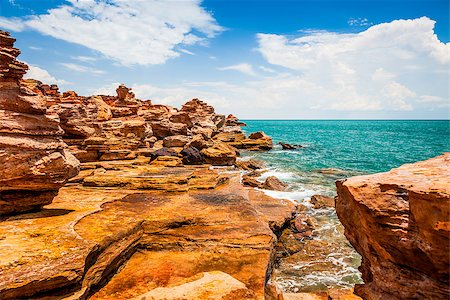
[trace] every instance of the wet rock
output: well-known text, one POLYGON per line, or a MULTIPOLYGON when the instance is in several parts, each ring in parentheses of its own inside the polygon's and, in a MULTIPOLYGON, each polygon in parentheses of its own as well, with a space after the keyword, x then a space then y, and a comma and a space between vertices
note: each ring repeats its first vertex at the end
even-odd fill
POLYGON ((248 186, 258 188, 262 188, 263 183, 257 180, 256 177, 247 175, 248 174, 244 174, 242 177, 242 183, 244 186, 248 186))
POLYGON ((312 236, 313 232, 313 231, 316 227, 316 223, 315 219, 311 216, 307 216, 306 214, 300 213, 291 221, 291 227, 292 229, 301 234, 297 236, 300 237, 312 236))
POLYGON ((282 191, 286 190, 288 186, 277 178, 278 177, 272 176, 268 176, 262 185, 262 188, 265 189, 271 190, 282 191))
POLYGON ((310 201, 314 208, 317 209, 325 208, 329 207, 333 207, 335 206, 335 202, 334 198, 326 196, 320 195, 312 195, 310 201))
POLYGON ((254 170, 247 173, 245 175, 252 177, 259 177, 267 171, 268 170, 264 170, 258 169, 259 170, 254 170))
POLYGON ((253 140, 265 138, 269 137, 263 132, 262 131, 258 132, 250 133, 248 137, 250 139, 255 139, 253 140))
POLYGON ((245 159, 247 160, 241 159, 237 159, 235 163, 236 167, 243 170, 250 171, 261 169, 265 167, 264 162, 253 159, 245 159))
POLYGON ((295 145, 282 142, 277 143, 280 145, 281 145, 283 150, 293 150, 298 149, 303 147, 300 145, 295 145))
POLYGON ((284 229, 280 237, 279 238, 279 247, 280 247, 289 255, 291 255, 300 251, 303 247, 302 243, 299 242, 299 239, 296 238, 294 233, 289 228, 285 228, 287 229, 284 229))
POLYGON ((205 163, 205 158, 201 151, 195 147, 190 147, 186 148, 181 151, 181 155, 183 156, 183 163, 187 165, 196 165, 205 163))
POLYGON ((417 163, 404 165, 385 173, 354 177, 337 182, 337 191, 336 210, 340 220, 345 228, 345 234, 349 241, 363 257, 360 269, 365 283, 355 287, 355 293, 365 299, 411 299, 415 298, 434 299, 446 299, 450 297, 449 281, 450 247, 449 233, 450 197, 450 153, 417 163))
POLYGON ((270 280, 266 283, 265 292, 265 300, 284 300, 283 294, 281 290, 279 289, 277 285, 270 280))

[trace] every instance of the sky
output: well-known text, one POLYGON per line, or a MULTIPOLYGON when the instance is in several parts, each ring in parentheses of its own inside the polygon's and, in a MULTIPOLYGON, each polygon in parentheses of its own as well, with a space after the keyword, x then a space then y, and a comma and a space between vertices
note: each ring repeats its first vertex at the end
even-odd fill
POLYGON ((214 106, 219 113, 232 113, 243 119, 450 119, 449 85, 450 47, 449 0, 431 0, 356 1, 318 0, 176 0, 38 0, 0 0, 0 29, 9 31, 17 40, 16 45, 22 52, 18 59, 31 66, 26 76, 50 84, 57 83, 61 91, 74 90, 80 95, 115 94, 115 89, 120 82, 131 87, 138 98, 177 107, 193 98, 199 98, 214 106))

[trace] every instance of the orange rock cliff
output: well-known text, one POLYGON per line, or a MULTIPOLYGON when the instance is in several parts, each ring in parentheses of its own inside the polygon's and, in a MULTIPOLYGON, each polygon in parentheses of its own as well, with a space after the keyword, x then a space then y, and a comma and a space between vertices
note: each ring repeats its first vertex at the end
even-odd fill
POLYGON ((450 299, 450 269, 450 152, 441 156, 421 162, 404 165, 389 172, 351 178, 337 183, 338 194, 336 208, 338 215, 345 228, 346 237, 363 257, 361 270, 365 284, 356 287, 357 294, 366 299, 450 299))

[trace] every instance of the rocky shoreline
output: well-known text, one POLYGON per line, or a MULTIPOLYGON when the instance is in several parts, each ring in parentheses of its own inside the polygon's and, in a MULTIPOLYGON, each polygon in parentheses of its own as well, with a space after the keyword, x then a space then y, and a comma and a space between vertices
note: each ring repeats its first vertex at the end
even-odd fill
MULTIPOLYGON (((22 78, 28 67, 15 59, 21 52, 13 47, 14 39, 6 32, 0 31, 0 165, 0 294, 0 299, 287 299, 359 299, 351 289, 332 289, 315 293, 282 293, 277 286, 274 268, 283 260, 307 260, 311 252, 326 257, 328 244, 318 243, 313 239, 316 221, 303 205, 267 196, 261 189, 283 191, 288 187, 274 176, 260 181, 264 166, 261 162, 240 158, 240 151, 265 151, 273 148, 272 139, 262 132, 245 134, 241 128, 246 125, 236 117, 217 114, 213 107, 198 99, 189 100, 180 109, 137 99, 130 89, 121 84, 117 89, 117 95, 78 96, 75 91, 60 93, 57 86, 22 78)), ((372 257, 374 250, 367 250, 365 227, 357 223, 356 214, 361 207, 352 204, 357 198, 348 187, 358 179, 338 183, 337 209, 349 240, 363 256, 362 268, 366 287, 357 287, 356 292, 364 298, 374 299, 387 293, 380 280, 372 257)), ((418 196, 440 204, 434 231, 412 231, 427 241, 437 233, 441 244, 448 240, 448 210, 440 206, 449 203, 449 187, 448 183, 432 187, 439 190, 439 198, 433 198, 434 192, 418 196)), ((437 287, 434 295, 444 296, 446 287, 443 248, 429 244, 440 253, 433 269, 418 270, 437 287)), ((428 257, 436 254, 423 249, 423 240, 419 244, 409 243, 407 255, 397 262, 390 259, 405 249, 397 249, 386 258, 385 254, 392 250, 392 244, 376 255, 385 258, 393 273, 399 265, 408 261, 418 248, 428 257)), ((449 178, 448 169, 434 167, 435 173, 423 175, 410 185, 418 186, 434 176, 442 182, 449 178)), ((332 198, 317 196, 310 200, 315 210, 335 205, 332 198)), ((394 297, 424 295, 407 288, 398 292, 394 297)), ((375 217, 375 223, 384 228, 386 219, 375 217)), ((449 167, 449 160, 446 156, 438 162, 449 167)), ((355 188, 358 192, 370 194, 363 186, 355 188)), ((401 208, 401 217, 406 213, 404 204, 394 206, 401 208)), ((287 150, 301 146, 284 144, 287 150)), ((387 176, 387 181, 404 180, 387 176)), ((375 236, 372 241, 375 246, 379 242, 375 236)))

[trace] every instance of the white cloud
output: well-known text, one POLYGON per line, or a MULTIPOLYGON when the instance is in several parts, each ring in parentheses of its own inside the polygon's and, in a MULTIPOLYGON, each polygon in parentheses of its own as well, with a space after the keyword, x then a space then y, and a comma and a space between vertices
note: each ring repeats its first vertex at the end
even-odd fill
POLYGON ((71 63, 61 63, 59 64, 70 70, 78 72, 86 73, 90 73, 98 75, 106 73, 105 72, 105 71, 77 64, 71 63))
POLYGON ((161 64, 170 59, 181 55, 175 49, 177 45, 205 44, 206 39, 211 38, 223 30, 209 13, 200 6, 200 1, 196 0, 177 1, 143 0, 128 1, 124 0, 99 1, 93 0, 69 0, 69 4, 63 5, 49 10, 47 14, 30 16, 22 19, 14 18, 8 19, 0 17, 0 24, 11 30, 20 31, 27 27, 56 38, 79 44, 100 52, 107 57, 128 66, 137 64, 144 65, 161 64))
POLYGON ((251 65, 247 63, 242 63, 234 65, 218 68, 218 70, 223 71, 231 70, 240 72, 248 75, 255 76, 256 74, 256 73, 251 65))
POLYGON ((270 68, 263 66, 259 66, 260 69, 266 72, 273 73, 277 72, 276 71, 270 68))
POLYGON ((294 38, 272 34, 258 34, 259 51, 269 63, 287 68, 293 74, 282 80, 301 80, 303 85, 310 85, 309 90, 296 90, 296 94, 290 96, 292 102, 300 100, 313 104, 307 107, 345 111, 409 111, 432 106, 434 101, 423 101, 436 98, 422 97, 428 95, 448 100, 448 76, 450 45, 440 42, 434 32, 435 22, 425 17, 413 20, 398 20, 373 26, 362 32, 353 34, 347 34, 321 31, 303 32, 301 37, 294 38))
POLYGON ((88 56, 71 56, 71 59, 77 60, 83 62, 93 62, 97 60, 97 58, 88 56))
POLYGON ((196 54, 186 49, 179 49, 179 51, 185 53, 189 55, 196 55, 196 54))
POLYGON ((351 18, 346 22, 351 26, 369 26, 374 24, 371 22, 366 18, 351 18))
MULTIPOLYGON (((302 32, 302 37, 294 38, 277 35, 259 35, 259 50, 268 62, 278 66, 276 72, 234 83, 224 81, 182 82, 175 87, 140 84, 132 86, 139 97, 152 99, 156 103, 167 103, 178 107, 188 99, 198 97, 211 103, 222 113, 235 113, 242 118, 303 118, 307 119, 332 118, 448 118, 448 110, 440 107, 448 107, 448 71, 449 63, 441 54, 441 48, 448 49, 448 44, 441 43, 434 34, 433 29, 434 22, 426 18, 413 20, 402 20, 374 26, 365 31, 355 34, 344 34, 319 31, 302 32)), ((114 94, 116 84, 109 90, 114 94)))
POLYGON ((29 65, 29 68, 27 72, 24 76, 24 78, 35 79, 47 84, 59 84, 61 85, 66 84, 70 84, 66 81, 61 79, 57 79, 53 76, 47 71, 37 66, 31 65, 29 65))
POLYGON ((21 19, 17 18, 9 18, 1 17, 0 15, 0 28, 5 30, 12 31, 21 31, 25 29, 25 24, 23 24, 21 19))
POLYGON ((34 46, 29 46, 29 49, 37 51, 39 51, 43 50, 43 48, 34 46))

